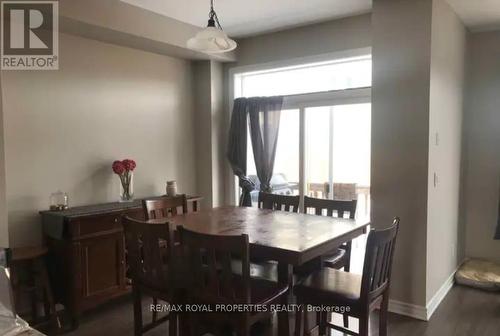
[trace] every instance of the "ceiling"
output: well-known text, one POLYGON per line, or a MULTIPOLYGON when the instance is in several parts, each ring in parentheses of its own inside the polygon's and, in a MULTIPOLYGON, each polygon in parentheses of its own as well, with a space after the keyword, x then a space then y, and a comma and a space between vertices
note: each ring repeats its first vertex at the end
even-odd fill
MULTIPOLYGON (((278 30, 365 13, 370 12, 372 5, 372 0, 215 0, 215 8, 222 26, 231 37, 243 37, 278 30)), ((121 0, 127 3, 197 26, 206 26, 210 4, 210 0, 121 0)))
POLYGON ((483 31, 500 29, 500 0, 448 0, 449 3, 467 27, 468 27, 473 31, 483 31))

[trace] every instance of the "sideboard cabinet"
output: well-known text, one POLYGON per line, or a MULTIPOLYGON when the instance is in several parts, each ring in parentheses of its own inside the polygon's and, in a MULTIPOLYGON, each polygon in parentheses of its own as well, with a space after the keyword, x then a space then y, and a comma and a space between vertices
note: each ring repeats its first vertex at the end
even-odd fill
MULTIPOLYGON (((123 214, 138 219, 145 219, 141 204, 141 199, 133 202, 101 204, 97 205, 77 207, 62 211, 40 211, 45 239, 49 249, 49 272, 56 301, 63 304, 71 316, 74 329, 78 326, 78 321, 81 313, 122 295, 129 293, 130 289, 126 275, 126 263, 123 230, 121 220, 123 214)), ((199 207, 200 197, 189 196, 188 201, 188 211, 198 211, 199 207)))

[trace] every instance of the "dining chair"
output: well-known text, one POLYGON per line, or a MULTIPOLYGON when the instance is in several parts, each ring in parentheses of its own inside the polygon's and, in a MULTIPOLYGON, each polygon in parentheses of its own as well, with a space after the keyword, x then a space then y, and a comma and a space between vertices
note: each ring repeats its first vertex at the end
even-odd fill
POLYGON ((46 332, 61 333, 62 329, 60 313, 57 312, 55 302, 47 268, 48 247, 44 246, 29 246, 9 249, 9 257, 6 264, 9 268, 8 276, 10 280, 10 286, 12 290, 13 312, 16 315, 23 311, 23 298, 30 298, 31 316, 31 320, 27 320, 32 328, 47 328, 46 332), (39 302, 43 307, 43 316, 39 316, 39 302))
POLYGON ((187 198, 185 194, 171 197, 164 197, 152 199, 146 199, 142 201, 142 204, 146 220, 167 218, 178 214, 178 208, 182 207, 182 214, 186 214, 188 212, 187 203, 187 198))
MULTIPOLYGON (((304 199, 304 207, 303 212, 307 213, 312 210, 315 215, 327 215, 325 216, 344 218, 344 216, 347 212, 350 219, 354 219, 357 205, 357 200, 340 200, 322 199, 305 196, 304 199)), ((342 269, 348 273, 350 270, 350 266, 352 246, 352 241, 348 241, 335 250, 325 254, 322 258, 322 263, 324 266, 336 269, 342 269)), ((348 316, 344 316, 344 327, 348 328, 349 324, 348 316)), ((326 314, 325 318, 329 318, 330 314, 326 314)))
POLYGON ((300 196, 296 196, 275 194, 262 192, 259 192, 258 203, 258 207, 262 209, 279 210, 283 210, 285 211, 298 213, 299 210, 300 196))
MULTIPOLYGON (((326 216, 344 218, 345 213, 347 212, 350 219, 355 219, 357 200, 353 200, 347 201, 341 200, 321 199, 304 196, 304 207, 303 212, 307 213, 312 209, 315 215, 321 215, 326 214, 326 216)), ((339 269, 343 268, 348 273, 350 269, 350 265, 352 245, 351 240, 341 246, 335 251, 329 253, 323 257, 323 264, 328 267, 339 269)))
MULTIPOLYGON (((182 226, 178 226, 181 244, 185 247, 185 260, 192 276, 188 277, 191 281, 187 299, 191 303, 211 305, 224 304, 228 305, 241 304, 249 304, 265 306, 278 303, 288 291, 288 285, 282 285, 275 282, 257 278, 252 278, 250 274, 250 255, 249 238, 246 234, 234 236, 203 234, 186 229, 182 226), (234 273, 232 267, 232 262, 234 258, 241 260, 239 273, 234 273)), ((227 326, 232 326, 240 336, 250 335, 250 327, 258 321, 270 321, 271 311, 246 311, 233 314, 223 313, 209 313, 202 316, 193 314, 189 316, 191 331, 191 335, 198 335, 199 318, 202 317, 220 328, 227 326)))
MULTIPOLYGON (((390 227, 382 230, 374 230, 370 231, 367 241, 362 275, 354 274, 330 268, 324 268, 310 275, 300 284, 294 287, 294 292, 297 296, 298 304, 326 305, 345 309, 349 307, 349 312, 345 311, 344 315, 352 316, 359 319, 359 329, 358 333, 336 325, 322 319, 327 314, 323 314, 321 320, 325 322, 325 327, 322 331, 321 322, 319 328, 320 335, 325 334, 325 329, 330 328, 351 335, 369 336, 369 315, 376 308, 380 308, 379 336, 387 336, 387 319, 392 263, 400 220, 396 217, 390 227)), ((306 335, 310 335, 310 330, 303 312, 296 315, 296 336, 300 336, 303 330, 306 335)))
POLYGON ((175 276, 176 268, 175 264, 176 254, 174 247, 174 234, 173 227, 167 222, 160 224, 151 224, 124 216, 123 223, 129 271, 132 283, 134 321, 134 336, 140 335, 164 322, 169 321, 169 335, 177 335, 177 316, 174 311, 159 319, 156 312, 152 313, 152 322, 143 326, 142 307, 142 294, 165 301, 171 304, 175 302, 177 298, 175 276))

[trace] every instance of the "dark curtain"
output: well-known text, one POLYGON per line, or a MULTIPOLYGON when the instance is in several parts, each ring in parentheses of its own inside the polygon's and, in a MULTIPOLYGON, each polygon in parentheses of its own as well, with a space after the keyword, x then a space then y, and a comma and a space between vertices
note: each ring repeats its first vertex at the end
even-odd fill
POLYGON ((498 211, 497 226, 496 233, 494 239, 496 240, 500 240, 500 197, 499 199, 498 211))
POLYGON ((239 178, 239 185, 242 189, 239 205, 242 206, 252 206, 252 204, 250 192, 255 188, 255 184, 246 176, 247 160, 247 126, 248 100, 245 98, 239 98, 234 101, 234 103, 229 133, 228 148, 227 156, 234 173, 239 178))
POLYGON ((239 185, 242 189, 242 193, 239 201, 240 206, 252 206, 251 194, 249 193, 255 188, 255 184, 246 176, 247 160, 247 137, 248 115, 250 120, 250 129, 257 174, 260 181, 262 191, 270 191, 270 181, 273 171, 280 116, 283 101, 283 97, 257 97, 253 98, 239 98, 235 100, 230 125, 227 156, 234 173, 239 178, 239 185))
POLYGON ((260 181, 260 191, 271 192, 270 180, 271 180, 273 173, 281 112, 283 101, 283 97, 257 97, 255 98, 249 98, 249 109, 250 131, 253 151, 257 174, 260 181))

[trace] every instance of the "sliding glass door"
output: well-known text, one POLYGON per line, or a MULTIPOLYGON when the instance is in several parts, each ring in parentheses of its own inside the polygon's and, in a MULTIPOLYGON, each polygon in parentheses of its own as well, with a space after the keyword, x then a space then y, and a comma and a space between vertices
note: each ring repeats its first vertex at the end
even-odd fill
MULTIPOLYGON (((283 110, 281 114, 280 125, 273 176, 271 182, 272 192, 285 195, 304 195, 318 198, 348 200, 353 199, 358 199, 357 215, 369 216, 370 172, 371 104, 366 103, 310 107, 283 110)), ((247 173, 256 185, 256 190, 252 192, 253 205, 257 207, 257 202, 260 183, 257 177, 253 155, 251 141, 249 136, 247 155, 247 173)))
POLYGON ((358 215, 368 215, 369 211, 370 176, 371 120, 371 103, 313 107, 305 109, 305 195, 318 198, 347 200, 345 199, 358 199, 358 215))
MULTIPOLYGON (((282 95, 285 99, 281 116, 276 155, 271 183, 272 192, 279 194, 307 196, 330 199, 358 199, 357 215, 369 215, 370 176, 371 84, 371 56, 367 54, 360 54, 356 56, 302 64, 253 71, 249 70, 233 74, 232 97, 248 97, 282 95)), ((256 207, 260 186, 260 182, 257 177, 250 137, 248 137, 247 175, 256 183, 256 190, 252 192, 252 201, 256 207)), ((235 190, 239 191, 238 184, 234 183, 235 190)))

